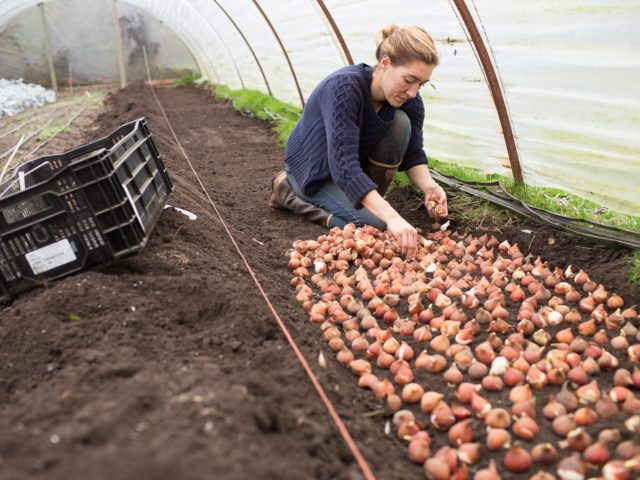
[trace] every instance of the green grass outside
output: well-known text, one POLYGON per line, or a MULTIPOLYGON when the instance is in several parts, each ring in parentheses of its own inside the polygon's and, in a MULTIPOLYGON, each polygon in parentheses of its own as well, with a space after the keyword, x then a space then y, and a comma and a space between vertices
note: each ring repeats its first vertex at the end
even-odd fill
MULTIPOLYGON (((589 220, 633 231, 640 232, 640 216, 625 215, 603 207, 591 201, 555 188, 518 185, 513 179, 495 174, 488 174, 479 170, 441 161, 430 158, 430 168, 444 174, 451 175, 466 181, 500 181, 507 191, 527 204, 572 217, 589 220)), ((234 90, 219 84, 215 89, 215 96, 220 99, 231 100, 235 108, 240 111, 253 113, 256 117, 273 123, 278 145, 284 146, 303 110, 288 104, 255 90, 234 90)), ((505 224, 511 222, 512 216, 509 212, 486 201, 474 198, 464 202, 463 208, 457 209, 456 213, 462 216, 476 219, 491 218, 505 224)), ((640 250, 635 250, 631 257, 630 282, 640 284, 640 250)), ((412 184, 406 174, 398 172, 392 184, 392 188, 398 186, 411 187, 412 184)))
POLYGON ((630 283, 640 284, 640 249, 636 249, 631 259, 631 265, 629 275, 629 279, 630 283))
POLYGON ((475 169, 438 161, 430 158, 430 167, 442 173, 455 176, 463 180, 472 181, 500 181, 507 191, 527 204, 576 218, 596 221, 600 223, 630 230, 640 232, 640 217, 623 214, 603 207, 591 201, 555 188, 519 185, 511 178, 495 174, 487 174, 475 169))
POLYGON ((201 76, 198 72, 198 74, 194 74, 186 75, 175 81, 176 85, 189 85, 194 83, 201 78, 201 76))

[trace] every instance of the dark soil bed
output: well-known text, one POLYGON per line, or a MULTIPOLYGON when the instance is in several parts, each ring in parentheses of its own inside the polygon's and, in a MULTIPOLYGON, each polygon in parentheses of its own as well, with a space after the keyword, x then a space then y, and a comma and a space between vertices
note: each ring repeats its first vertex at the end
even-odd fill
MULTIPOLYGON (((130 120, 145 116, 176 188, 168 203, 199 215, 195 222, 172 209, 164 211, 144 251, 107 268, 81 273, 27 292, 0 309, 0 478, 181 479, 193 478, 259 479, 357 479, 361 474, 320 399, 294 355, 172 137, 148 86, 135 84, 109 97, 95 128, 82 132, 86 143, 130 120)), ((214 100, 211 90, 188 87, 165 87, 155 89, 179 138, 200 177, 274 305, 316 373, 376 476, 381 479, 423 479, 422 468, 408 462, 405 445, 383 430, 391 414, 384 410, 368 416, 385 405, 368 392, 357 388, 354 376, 331 356, 317 326, 308 321, 307 312, 296 302, 285 253, 295 239, 319 237, 325 229, 265 205, 272 177, 282 167, 283 151, 274 146, 270 126, 239 114, 227 103, 214 100), (325 371, 318 366, 317 356, 323 348, 329 364, 325 371)), ((556 266, 586 270, 592 279, 623 296, 627 304, 640 303, 640 288, 627 284, 628 250, 601 247, 522 220, 509 225, 463 225, 453 217, 453 227, 461 231, 491 231, 556 266)), ((397 190, 388 195, 408 220, 428 231, 431 225, 410 190, 397 190)), ((77 147, 77 133, 64 148, 77 147)))

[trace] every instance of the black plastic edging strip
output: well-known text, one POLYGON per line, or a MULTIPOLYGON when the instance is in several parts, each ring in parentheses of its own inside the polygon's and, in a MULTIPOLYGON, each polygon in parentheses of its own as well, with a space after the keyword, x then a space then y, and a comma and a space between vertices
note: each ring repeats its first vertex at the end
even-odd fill
MULTIPOLYGON (((557 228, 571 233, 580 235, 598 241, 618 244, 633 248, 640 248, 640 241, 638 237, 632 233, 631 235, 621 235, 604 231, 595 232, 587 226, 581 225, 576 223, 576 219, 541 212, 537 212, 530 207, 517 200, 513 202, 498 195, 492 192, 483 192, 475 189, 467 185, 461 185, 452 180, 446 181, 443 179, 444 183, 470 194, 480 197, 486 200, 512 210, 525 216, 539 220, 552 225, 557 228)), ((613 227, 605 226, 610 230, 621 231, 613 227)))
MULTIPOLYGON (((637 232, 601 223, 586 219, 573 217, 565 215, 538 207, 526 204, 512 194, 498 181, 481 182, 479 181, 466 181, 462 180, 457 177, 437 172, 440 175, 467 185, 486 187, 498 186, 504 194, 504 196, 497 192, 492 192, 492 194, 507 201, 512 201, 523 206, 527 210, 534 210, 538 212, 542 212, 553 217, 573 222, 585 223, 606 230, 618 232, 623 232, 632 236, 638 236, 637 232)), ((532 212, 536 215, 539 213, 532 212)))
POLYGON ((598 223, 589 220, 577 219, 536 207, 529 206, 509 193, 500 182, 495 181, 489 182, 478 182, 472 181, 468 182, 455 177, 443 174, 431 169, 433 177, 452 188, 478 197, 516 212, 527 217, 544 222, 562 230, 594 240, 608 243, 612 243, 632 248, 640 248, 640 234, 632 231, 598 223), (473 187, 485 188, 498 186, 506 195, 505 196, 492 192, 483 191, 473 187))
POLYGON ((637 236, 640 238, 640 234, 634 231, 601 223, 586 219, 573 217, 565 215, 538 207, 526 204, 509 192, 500 181, 489 181, 485 182, 479 181, 466 181, 454 176, 435 171, 439 175, 461 183, 467 185, 486 187, 498 186, 505 195, 495 192, 491 193, 497 197, 520 204, 527 210, 531 209, 547 214, 556 218, 563 219, 574 222, 584 223, 598 227, 607 230, 626 233, 634 237, 637 236))

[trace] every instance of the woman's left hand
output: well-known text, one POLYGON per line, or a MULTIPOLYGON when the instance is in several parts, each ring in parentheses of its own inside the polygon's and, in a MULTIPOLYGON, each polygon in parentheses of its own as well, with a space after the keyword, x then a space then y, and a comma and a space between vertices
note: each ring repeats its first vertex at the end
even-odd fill
POLYGON ((447 197, 445 192, 441 186, 436 185, 424 191, 425 193, 425 207, 430 217, 434 218, 436 220, 442 219, 448 217, 448 212, 447 197))

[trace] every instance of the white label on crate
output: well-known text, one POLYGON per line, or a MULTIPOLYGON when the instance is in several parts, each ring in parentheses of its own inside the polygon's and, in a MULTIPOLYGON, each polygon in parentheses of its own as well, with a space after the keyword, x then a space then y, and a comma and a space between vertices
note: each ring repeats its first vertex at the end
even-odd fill
POLYGON ((39 274, 76 260, 76 256, 68 239, 64 239, 26 254, 25 257, 35 274, 39 274))

